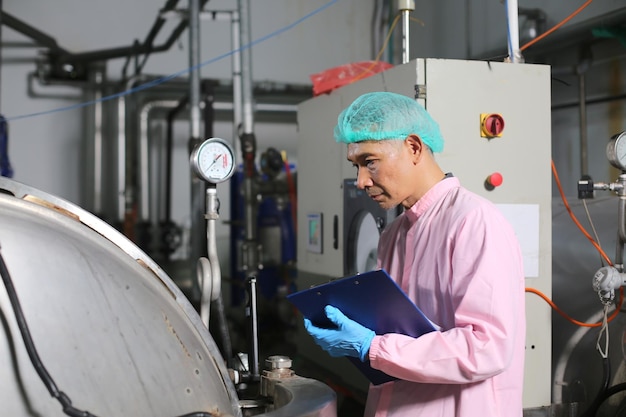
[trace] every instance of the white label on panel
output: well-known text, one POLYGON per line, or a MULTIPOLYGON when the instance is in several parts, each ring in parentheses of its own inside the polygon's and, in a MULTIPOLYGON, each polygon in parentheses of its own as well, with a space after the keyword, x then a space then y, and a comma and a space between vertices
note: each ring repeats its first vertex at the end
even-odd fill
POLYGON ((525 278, 539 278, 539 204, 497 204, 497 206, 514 228, 520 244, 524 262, 525 278))

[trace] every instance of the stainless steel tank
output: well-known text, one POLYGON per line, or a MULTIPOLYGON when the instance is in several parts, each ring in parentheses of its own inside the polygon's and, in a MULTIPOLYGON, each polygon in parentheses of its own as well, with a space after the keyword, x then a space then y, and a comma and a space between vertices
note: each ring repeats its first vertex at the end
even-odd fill
MULTIPOLYGON (((18 296, 36 348, 43 363, 61 391, 68 395, 75 407, 100 416, 174 416, 200 411, 223 415, 239 415, 237 396, 215 343, 188 301, 160 267, 117 231, 85 211, 62 200, 9 180, 2 179, 0 199, 0 249, 18 296)), ((29 360, 4 288, 0 293, 0 307, 7 323, 0 341, 0 400, 3 415, 18 416, 32 415, 63 416, 61 406, 47 391, 29 360)))
MULTIPOLYGON (((213 416, 241 416, 244 403, 240 401, 216 344, 195 310, 179 289, 157 264, 126 238, 100 219, 64 200, 0 176, 0 252, 8 271, 39 357, 58 389, 69 397, 74 408, 99 416, 171 417, 203 412, 213 416)), ((13 417, 30 416, 56 417, 65 415, 59 402, 51 396, 29 359, 6 288, 2 286, 0 293, 0 414, 13 417)), ((272 387, 269 407, 261 410, 269 416, 336 416, 336 395, 327 386, 317 381, 282 373, 277 378, 270 371, 262 379, 272 387)))

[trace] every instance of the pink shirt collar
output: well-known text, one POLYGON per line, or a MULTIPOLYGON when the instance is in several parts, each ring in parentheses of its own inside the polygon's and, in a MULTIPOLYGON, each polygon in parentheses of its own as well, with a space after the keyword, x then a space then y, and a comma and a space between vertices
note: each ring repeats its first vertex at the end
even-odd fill
POLYGON ((439 200, 443 196, 448 193, 451 189, 461 187, 458 178, 451 176, 447 177, 437 183, 420 198, 410 209, 405 212, 407 217, 411 223, 415 222, 434 202, 439 200))

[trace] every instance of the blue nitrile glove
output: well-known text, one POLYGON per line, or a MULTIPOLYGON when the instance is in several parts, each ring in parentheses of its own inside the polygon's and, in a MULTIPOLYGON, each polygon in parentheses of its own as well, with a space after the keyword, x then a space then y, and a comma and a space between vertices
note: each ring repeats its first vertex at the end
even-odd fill
POLYGON ((328 319, 338 327, 334 329, 321 328, 313 325, 311 321, 305 318, 304 321, 305 328, 309 334, 313 337, 315 342, 333 357, 350 356, 359 358, 361 361, 365 361, 375 332, 346 317, 340 310, 328 304, 325 308, 325 312, 328 319))

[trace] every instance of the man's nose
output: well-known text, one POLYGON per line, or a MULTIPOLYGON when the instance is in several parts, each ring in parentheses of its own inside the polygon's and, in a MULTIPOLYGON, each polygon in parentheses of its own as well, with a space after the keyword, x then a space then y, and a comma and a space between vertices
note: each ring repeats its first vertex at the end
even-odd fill
POLYGON ((371 178, 365 169, 359 168, 357 174, 356 186, 360 189, 364 189, 373 185, 371 179, 371 178))

